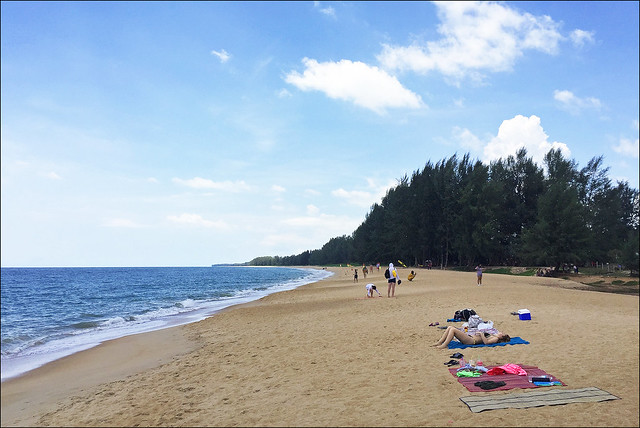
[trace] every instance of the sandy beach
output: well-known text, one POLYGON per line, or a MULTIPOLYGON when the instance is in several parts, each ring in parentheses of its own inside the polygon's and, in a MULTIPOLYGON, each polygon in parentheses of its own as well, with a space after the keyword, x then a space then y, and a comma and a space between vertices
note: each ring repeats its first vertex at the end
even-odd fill
POLYGON ((410 269, 399 269, 403 283, 396 288, 396 298, 387 298, 382 269, 354 284, 350 268, 332 268, 334 277, 293 290, 270 295, 258 301, 231 308, 197 323, 118 339, 52 363, 19 377, 2 383, 1 426, 638 426, 639 297, 579 290, 578 284, 561 279, 485 274, 482 286, 476 286, 475 273, 420 269, 412 282, 405 280, 410 269), (531 344, 460 350, 466 358, 481 359, 485 365, 520 364, 537 366, 565 382, 565 389, 596 387, 618 396, 619 400, 472 413, 459 397, 533 391, 533 389, 471 393, 452 376, 444 364, 455 351, 430 347, 444 332, 429 323, 459 325, 445 321, 462 308, 472 308, 485 320, 491 320, 499 330, 526 340, 531 344), (374 282, 384 297, 365 299, 365 283, 374 282), (510 313, 523 308, 530 309, 532 321, 522 321, 510 313))

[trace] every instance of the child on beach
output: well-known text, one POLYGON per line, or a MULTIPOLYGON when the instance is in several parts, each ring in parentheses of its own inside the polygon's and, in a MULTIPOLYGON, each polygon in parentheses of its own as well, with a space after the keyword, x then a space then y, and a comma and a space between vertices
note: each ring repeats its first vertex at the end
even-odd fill
POLYGON ((371 283, 370 283, 366 285, 367 295, 368 298, 373 298, 373 291, 377 291, 375 292, 379 295, 377 296, 381 296, 377 289, 375 285, 371 283))

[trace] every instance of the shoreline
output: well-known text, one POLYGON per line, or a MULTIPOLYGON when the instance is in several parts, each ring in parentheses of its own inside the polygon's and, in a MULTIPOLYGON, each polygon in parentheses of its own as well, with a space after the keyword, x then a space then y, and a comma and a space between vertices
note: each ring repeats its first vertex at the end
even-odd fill
MULTIPOLYGON (((236 295, 216 300, 203 301, 198 307, 172 314, 150 318, 145 322, 130 325, 126 323, 122 324, 115 324, 112 328, 87 330, 71 339, 67 338, 48 340, 38 347, 27 349, 26 353, 19 355, 15 355, 5 360, 3 355, 2 368, 2 377, 0 383, 23 375, 33 370, 60 359, 95 347, 106 342, 124 337, 175 327, 200 321, 214 315, 220 311, 230 307, 258 300, 266 295, 271 294, 305 285, 318 278, 307 278, 303 280, 296 280, 282 284, 273 285, 263 290, 254 290, 247 295, 247 290, 238 290, 236 295)), ((306 267, 290 267, 304 271, 320 271, 321 269, 306 267)), ((321 274, 310 274, 316 276, 321 274)))
POLYGON ((559 288, 559 280, 485 274, 482 287, 476 287, 475 274, 420 269, 414 282, 404 282, 409 269, 398 269, 403 279, 394 299, 387 299, 384 274, 376 272, 354 284, 350 268, 326 268, 335 274, 325 279, 228 308, 198 322, 109 341, 2 383, 2 426, 86 425, 91 426, 168 425, 263 426, 267 425, 446 426, 466 424, 481 426, 638 426, 638 297, 559 288), (443 366, 452 352, 429 347, 443 331, 427 325, 434 321, 445 322, 458 308, 473 307, 485 320, 493 320, 498 328, 531 343, 475 352, 488 364, 518 363, 536 365, 564 381, 571 388, 597 386, 623 399, 606 402, 472 413, 458 398, 470 395, 443 366), (385 298, 364 299, 366 282, 374 282, 385 298), (523 308, 531 309, 532 321, 520 321, 509 312, 523 308), (568 343, 566 329, 574 340, 568 343))

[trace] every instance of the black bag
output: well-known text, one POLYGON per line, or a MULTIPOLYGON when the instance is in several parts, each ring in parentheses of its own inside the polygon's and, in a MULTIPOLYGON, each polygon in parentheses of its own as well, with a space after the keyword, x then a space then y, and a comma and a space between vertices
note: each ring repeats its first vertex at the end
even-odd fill
POLYGON ((476 315, 476 313, 473 309, 469 309, 467 308, 468 309, 463 309, 455 312, 454 319, 466 321, 470 320, 469 319, 472 315, 476 315))
POLYGON ((389 279, 390 277, 390 272, 388 268, 387 268, 384 273, 385 278, 389 279))

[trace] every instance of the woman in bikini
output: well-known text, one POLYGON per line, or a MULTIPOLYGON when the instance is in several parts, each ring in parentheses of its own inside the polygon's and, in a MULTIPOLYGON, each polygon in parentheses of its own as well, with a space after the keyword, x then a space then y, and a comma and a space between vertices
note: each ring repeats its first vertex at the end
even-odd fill
POLYGON ((491 344, 510 341, 510 336, 500 332, 493 334, 478 332, 470 335, 459 329, 453 326, 448 326, 440 340, 432 345, 441 349, 447 348, 449 344, 454 337, 462 343, 466 345, 470 345, 491 344))

